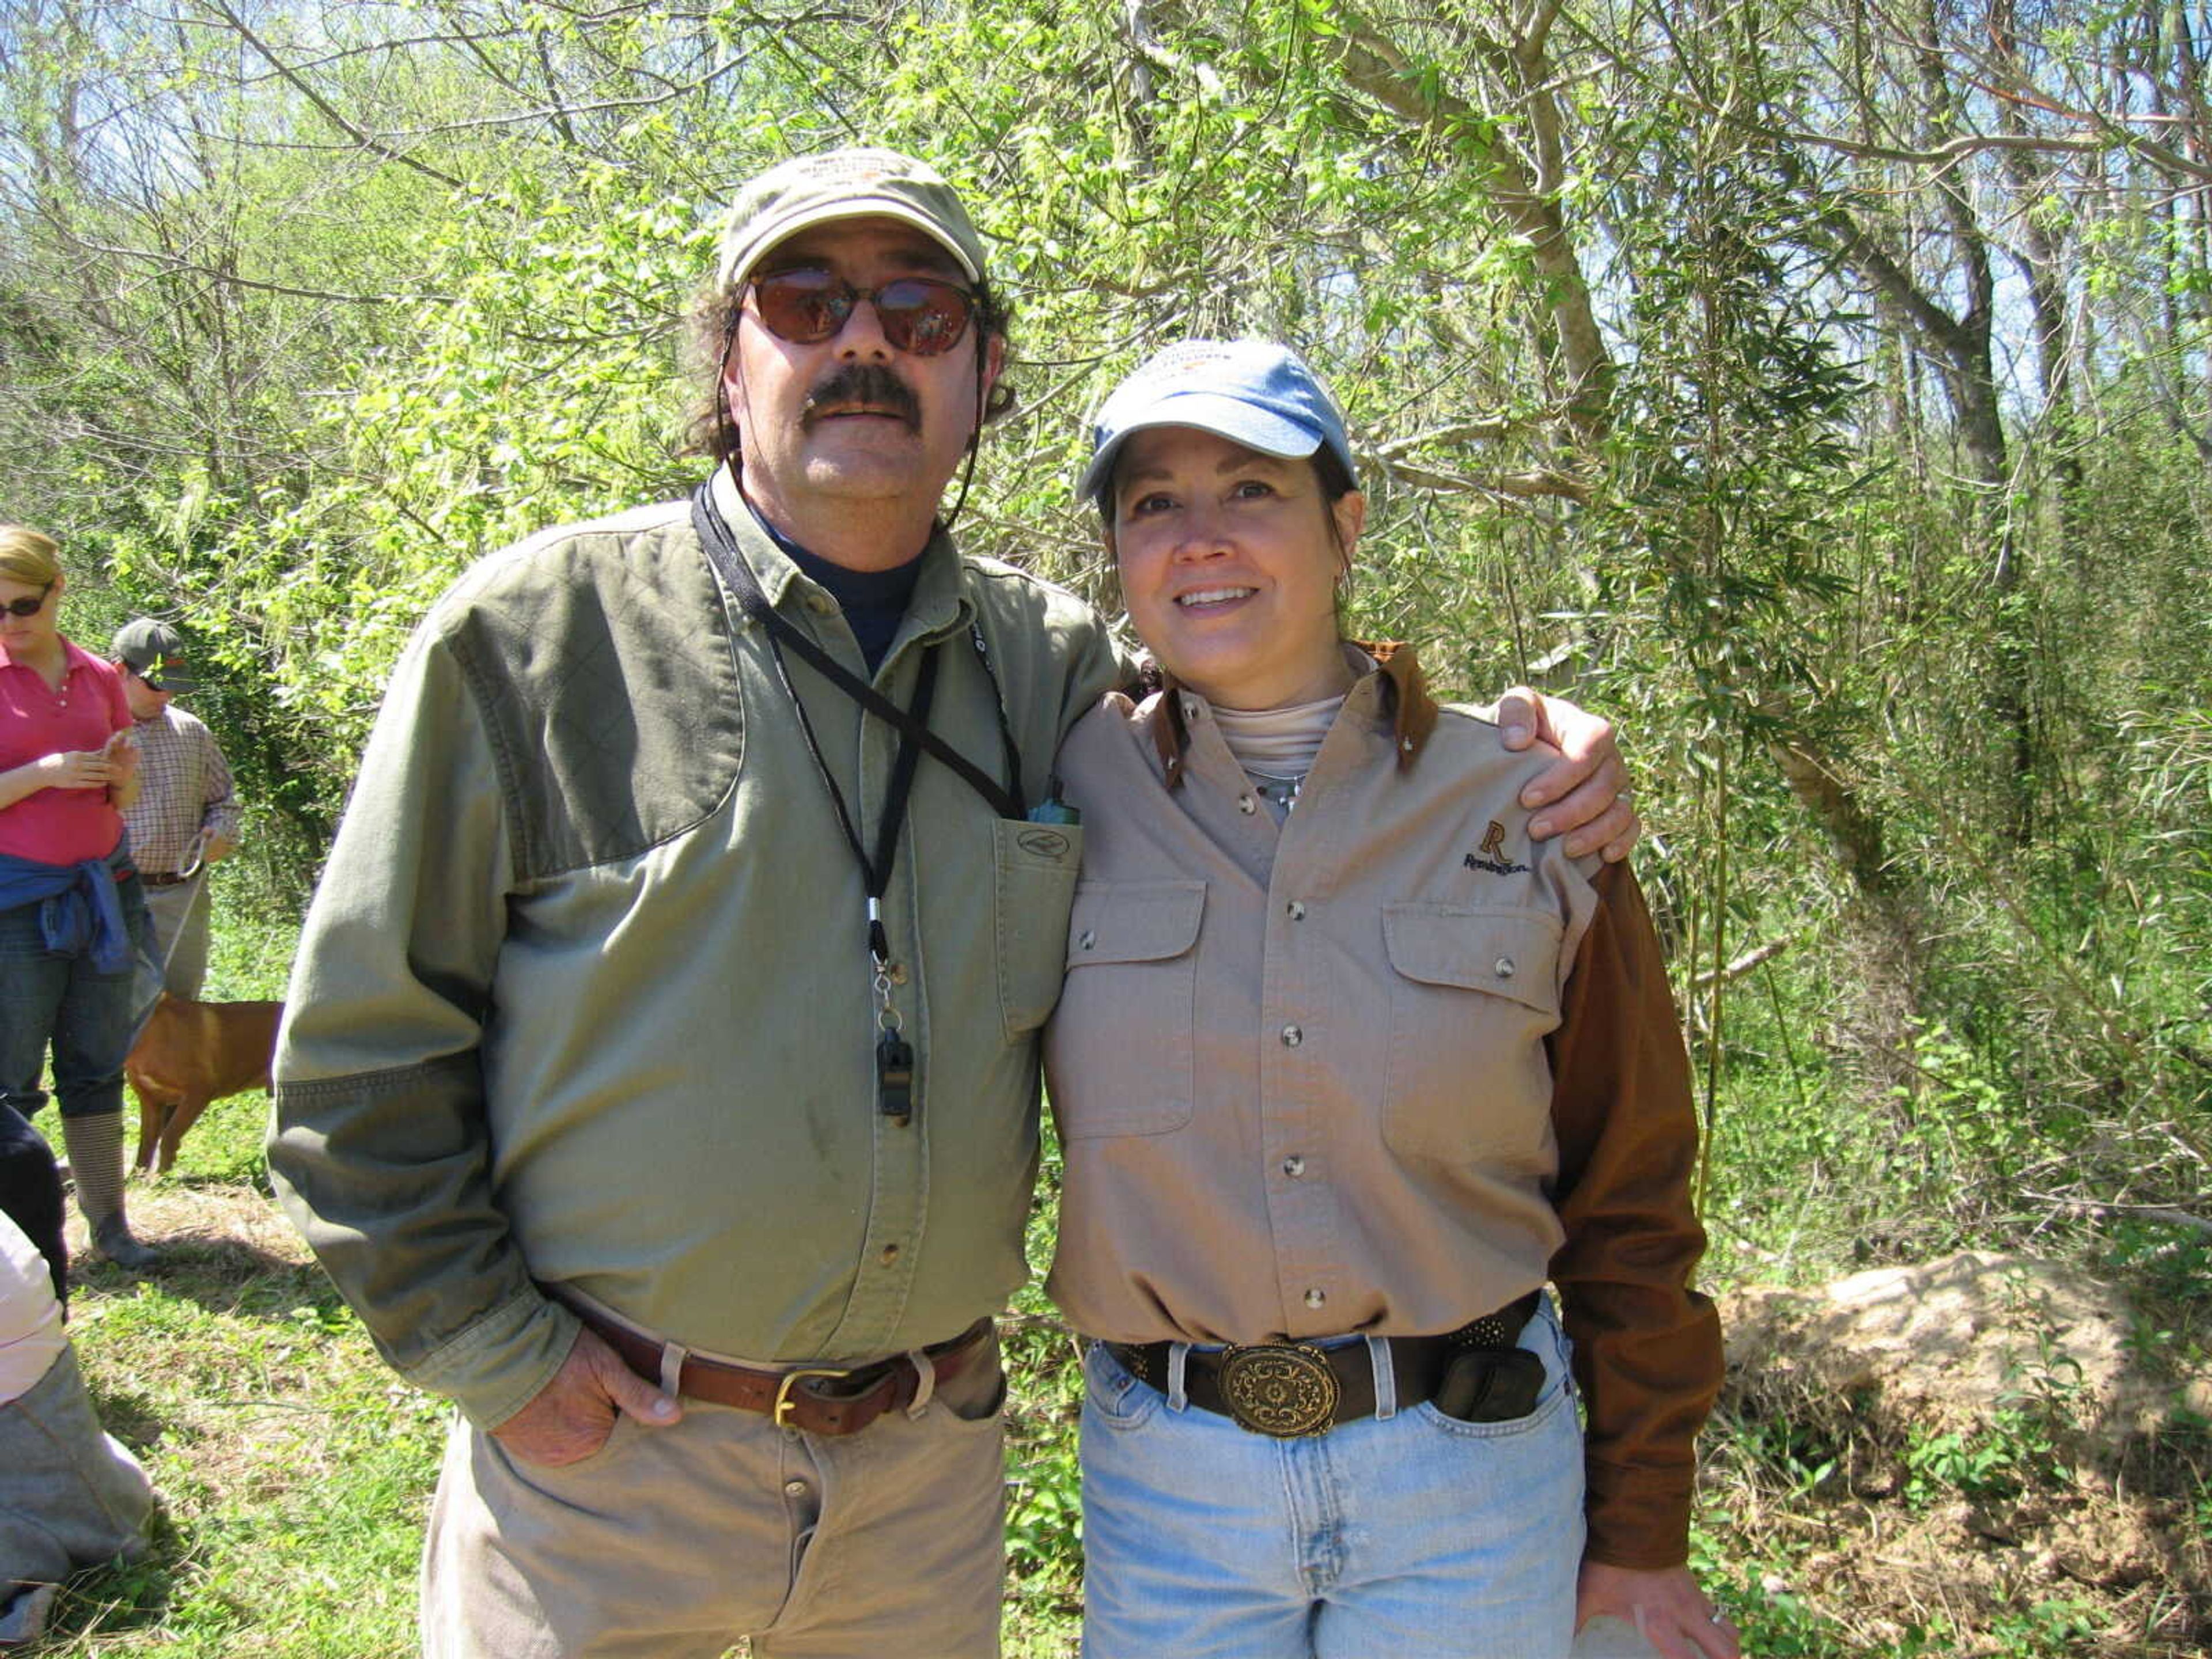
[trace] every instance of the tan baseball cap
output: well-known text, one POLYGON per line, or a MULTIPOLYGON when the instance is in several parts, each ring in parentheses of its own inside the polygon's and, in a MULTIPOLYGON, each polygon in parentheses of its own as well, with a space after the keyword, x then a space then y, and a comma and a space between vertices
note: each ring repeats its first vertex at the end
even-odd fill
POLYGON ((746 185, 732 204, 719 242, 719 283, 724 289, 739 283, 769 248, 805 228, 838 220, 880 215, 917 228, 946 247, 970 281, 982 280, 985 260, 981 241, 953 188, 933 168, 915 158, 883 148, 851 148, 799 157, 772 168, 746 185))

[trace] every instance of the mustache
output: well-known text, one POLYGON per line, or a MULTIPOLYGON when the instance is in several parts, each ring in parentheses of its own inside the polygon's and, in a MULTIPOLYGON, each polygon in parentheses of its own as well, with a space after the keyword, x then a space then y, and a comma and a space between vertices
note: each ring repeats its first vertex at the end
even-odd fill
POLYGON ((830 411, 857 406, 896 416, 911 429, 919 429, 921 416, 918 397, 910 387, 887 368, 875 363, 850 363, 842 367, 811 392, 799 414, 802 424, 810 427, 830 411))

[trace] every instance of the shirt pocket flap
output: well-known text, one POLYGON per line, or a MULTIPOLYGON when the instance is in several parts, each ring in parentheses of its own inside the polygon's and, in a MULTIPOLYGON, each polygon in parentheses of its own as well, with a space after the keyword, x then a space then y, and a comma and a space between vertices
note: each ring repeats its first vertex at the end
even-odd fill
POLYGON ((1399 902, 1383 907, 1385 945, 1391 965, 1400 974, 1416 981, 1488 993, 1556 1017, 1559 1010, 1558 963, 1564 930, 1559 918, 1547 912, 1511 908, 1480 908, 1419 902, 1399 902))
POLYGON ((1205 884, 1201 882, 1079 884, 1071 914, 1067 955, 1069 969, 1080 966, 1169 960, 1189 952, 1196 942, 1204 911, 1205 884))

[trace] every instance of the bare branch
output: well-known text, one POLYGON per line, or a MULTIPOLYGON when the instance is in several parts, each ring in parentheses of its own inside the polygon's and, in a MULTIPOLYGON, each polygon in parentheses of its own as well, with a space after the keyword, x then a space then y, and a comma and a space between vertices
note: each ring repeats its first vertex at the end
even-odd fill
POLYGON ((1743 954, 1717 970, 1708 969, 1693 976, 1692 984, 1698 989, 1708 988, 1715 983, 1732 981, 1790 948, 1796 940, 1793 935, 1767 943, 1743 954))
POLYGON ((2088 1215, 2100 1218, 2133 1218, 2212 1234, 2212 1220, 2167 1206, 2075 1200, 2023 1188, 2022 1195, 2069 1213, 2088 1215))
POLYGON ((409 167, 450 188, 459 190, 465 188, 461 180, 388 145, 354 125, 296 71, 285 64, 226 0, 207 0, 229 27, 323 116, 357 145, 409 167))
POLYGON ((76 246, 110 256, 200 276, 217 284, 310 300, 368 306, 422 303, 450 305, 460 303, 457 296, 430 293, 361 294, 310 289, 251 278, 160 251, 122 246, 78 237, 72 239, 76 246))
MULTIPOLYGON (((1546 284, 1567 375, 1574 424, 1585 439, 1600 436, 1609 421, 1610 391, 1615 371, 1558 202, 1543 190, 1530 160, 1495 132, 1493 122, 1449 91, 1428 86, 1403 52, 1352 3, 1336 7, 1342 32, 1338 58, 1347 81, 1407 121, 1470 153, 1489 169, 1491 199, 1529 246, 1531 261, 1546 284)), ((1523 102, 1536 155, 1557 145, 1559 112, 1555 100, 1540 94, 1523 102)), ((1541 80, 1540 62, 1531 79, 1541 80)))
POLYGON ((1376 453, 1391 461, 1429 447, 1462 447, 1476 443, 1498 441, 1511 434, 1517 423, 1504 418, 1468 420, 1395 439, 1376 447, 1376 453))
POLYGON ((1589 484, 1567 474, 1547 469, 1479 476, 1453 473, 1402 461, 1385 461, 1382 465, 1393 481, 1440 495, 1485 494, 1523 499, 1560 498, 1587 503, 1591 493, 1589 484))

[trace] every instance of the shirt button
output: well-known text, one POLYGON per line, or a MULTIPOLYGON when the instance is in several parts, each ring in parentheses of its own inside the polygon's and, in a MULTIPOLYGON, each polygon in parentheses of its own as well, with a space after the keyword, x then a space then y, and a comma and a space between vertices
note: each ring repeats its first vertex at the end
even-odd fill
POLYGON ((880 1254, 879 1260, 884 1266, 890 1267, 896 1261, 900 1254, 900 1248, 896 1243, 885 1245, 880 1254))
POLYGON ((785 1482, 784 1490, 788 1496, 797 1498, 805 1496, 808 1489, 806 1484, 803 1480, 793 1479, 785 1482))
POLYGON ((1291 921, 1300 921, 1305 918, 1306 909, 1302 902, 1293 900, 1286 905, 1286 913, 1291 921))
POLYGON ((1515 975, 1516 965, 1513 960, 1508 957, 1499 957, 1493 966, 1497 976, 1502 979, 1510 979, 1515 975))
POLYGON ((1324 1291, 1318 1288, 1311 1288, 1305 1292, 1304 1299, 1306 1306, 1317 1309, 1324 1305, 1326 1299, 1324 1291))
POLYGON ((1246 815, 1252 815, 1256 811, 1257 805, 1256 799, 1252 795, 1249 793, 1238 797, 1238 811, 1246 815))
POLYGON ((1303 1042, 1303 1031, 1297 1024, 1290 1024, 1282 1028, 1280 1036, 1284 1046, 1295 1048, 1303 1042))
POLYGON ((1294 1180, 1302 1177, 1305 1169, 1305 1163, 1302 1156, 1292 1155, 1285 1158, 1280 1166, 1283 1176, 1294 1180))

